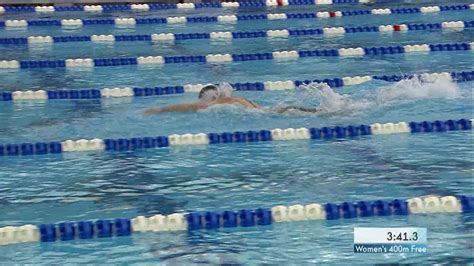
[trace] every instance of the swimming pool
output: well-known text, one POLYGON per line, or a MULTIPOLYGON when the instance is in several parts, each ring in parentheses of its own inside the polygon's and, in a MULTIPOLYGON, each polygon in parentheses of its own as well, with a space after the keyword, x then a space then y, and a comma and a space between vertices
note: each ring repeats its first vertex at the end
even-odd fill
MULTIPOLYGON (((125 139, 182 134, 212 133, 239 132, 293 128, 317 128, 380 123, 472 119, 473 50, 460 48, 473 42, 472 10, 450 10, 441 12, 380 15, 362 14, 342 17, 271 20, 266 19, 231 22, 167 23, 118 27, 111 25, 64 27, 54 25, 0 28, 0 39, 36 36, 148 35, 166 33, 257 32, 286 29, 302 31, 306 29, 376 27, 383 25, 433 24, 452 21, 464 21, 463 28, 440 29, 426 26, 404 32, 365 31, 341 34, 309 32, 305 35, 271 38, 252 33, 244 38, 220 39, 193 38, 188 40, 162 41, 131 40, 109 42, 77 41, 40 44, 0 44, 1 60, 31 61, 20 68, 0 68, 0 145, 27 143, 45 143, 84 139, 125 139), (277 115, 226 106, 195 113, 144 115, 146 109, 196 99, 195 84, 230 82, 239 90, 234 93, 268 107, 283 105, 323 105, 325 115, 277 115), (80 58, 137 58, 142 56, 164 56, 175 62, 134 65, 111 60, 108 66, 75 67, 59 61, 80 58), (300 89, 282 90, 300 83, 267 83, 271 81, 301 81, 331 79, 332 90, 324 86, 321 94, 300 89), (332 49, 383 47, 377 53, 360 56, 333 56, 332 49), (463 71, 466 75, 442 75, 433 82, 421 82, 416 78, 393 82, 405 75, 463 71), (233 54, 233 62, 186 61, 184 56, 233 54), (458 45, 448 47, 430 46, 429 51, 396 53, 393 47, 420 44, 449 44, 458 45), (284 59, 261 56, 272 51, 329 51, 284 59), (56 98, 79 98, 72 91, 89 89, 86 99, 52 99, 54 94, 4 94, 10 92, 34 90, 55 91, 56 98), (90 97, 97 91, 105 96, 104 88, 162 88, 109 92, 117 97, 90 97), (171 94, 145 97, 132 96, 158 91, 171 94), (364 82, 342 77, 369 76, 364 82), (47 60, 57 65, 39 64, 47 60)), ((473 143, 471 130, 432 133, 367 135, 343 138, 221 143, 213 145, 174 145, 153 149, 132 149, 129 141, 126 151, 81 151, 21 156, 0 153, 0 227, 156 215, 204 211, 249 210, 284 205, 406 199, 428 195, 444 196, 459 195, 472 196, 473 143)), ((222 264, 380 263, 433 263, 472 262, 472 213, 377 216, 329 220, 314 220, 258 226, 170 232, 149 232, 120 237, 4 245, 0 246, 2 261, 13 263, 150 263, 176 264, 193 263, 222 264), (352 252, 354 226, 427 226, 429 254, 356 255, 352 252)), ((315 6, 293 6, 277 8, 166 10, 93 14, 81 12, 57 12, 53 14, 7 13, 0 15, 6 20, 107 19, 121 17, 141 19, 186 16, 245 15, 326 11, 344 11, 446 5, 439 1, 420 4, 386 3, 377 5, 347 4, 315 6)), ((448 5, 467 5, 470 1, 455 1, 448 5)))

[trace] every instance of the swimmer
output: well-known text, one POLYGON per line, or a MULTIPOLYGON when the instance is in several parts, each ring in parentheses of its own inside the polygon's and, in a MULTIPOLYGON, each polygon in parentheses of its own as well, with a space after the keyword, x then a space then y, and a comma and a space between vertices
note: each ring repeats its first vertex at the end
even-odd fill
POLYGON ((307 113, 318 113, 322 111, 318 108, 302 107, 289 106, 274 108, 264 108, 250 100, 236 96, 232 96, 233 88, 228 84, 217 86, 213 84, 208 84, 203 87, 199 93, 199 100, 195 102, 177 104, 159 108, 150 109, 145 112, 147 114, 152 114, 172 112, 194 112, 205 109, 215 105, 226 104, 236 105, 250 109, 254 109, 267 112, 280 113, 300 112, 307 113))

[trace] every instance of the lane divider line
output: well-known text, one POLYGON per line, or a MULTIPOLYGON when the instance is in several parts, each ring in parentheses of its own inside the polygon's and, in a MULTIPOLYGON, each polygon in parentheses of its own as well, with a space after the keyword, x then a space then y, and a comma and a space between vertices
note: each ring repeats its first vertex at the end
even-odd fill
POLYGON ((402 32, 423 30, 427 31, 440 30, 452 30, 461 31, 467 28, 474 28, 474 21, 447 21, 438 23, 412 23, 396 25, 363 26, 351 27, 334 27, 301 29, 277 29, 261 31, 232 32, 228 31, 224 32, 212 32, 208 33, 204 32, 190 33, 161 33, 134 35, 101 35, 79 36, 36 36, 5 38, 0 38, 0 44, 13 45, 21 45, 25 44, 32 45, 41 44, 39 45, 58 43, 81 42, 106 43, 125 42, 149 42, 154 43, 163 42, 170 43, 168 42, 191 40, 226 40, 231 41, 236 39, 241 40, 256 38, 285 38, 303 36, 321 35, 326 36, 343 35, 347 33, 361 33, 376 32, 385 33, 402 32))
POLYGON ((0 61, 0 69, 20 69, 43 68, 82 68, 103 67, 133 65, 158 65, 182 63, 201 63, 220 64, 225 63, 251 61, 272 60, 294 60, 305 57, 356 57, 376 55, 397 54, 413 54, 435 52, 443 51, 450 52, 474 50, 474 42, 469 43, 460 43, 426 44, 402 45, 379 47, 363 47, 316 50, 286 51, 276 51, 264 53, 240 54, 218 54, 198 55, 176 56, 151 56, 129 57, 105 58, 90 58, 76 59, 54 60, 4 60, 0 61))
POLYGON ((163 17, 141 18, 89 19, 50 19, 30 20, 20 19, 0 21, 0 27, 13 28, 20 28, 40 26, 46 26, 77 27, 103 25, 114 25, 117 27, 135 27, 136 25, 151 24, 171 24, 194 23, 233 23, 243 21, 266 20, 282 20, 293 19, 338 18, 348 16, 375 15, 409 14, 422 13, 428 13, 432 15, 441 12, 447 12, 466 11, 474 9, 474 4, 469 5, 456 5, 419 7, 404 7, 388 9, 357 10, 302 13, 281 13, 241 15, 198 16, 185 16, 163 17))
POLYGON ((253 0, 251 1, 235 2, 217 2, 195 3, 180 3, 176 4, 172 3, 153 3, 147 4, 143 3, 131 4, 114 4, 92 5, 86 5, 60 6, 44 5, 40 6, 30 5, 24 5, 20 6, 14 5, 6 5, 0 6, 0 14, 9 13, 43 13, 50 14, 56 12, 87 12, 91 13, 114 12, 141 11, 166 10, 173 9, 180 9, 184 10, 191 9, 214 8, 247 8, 266 7, 308 5, 321 5, 344 4, 349 4, 368 3, 370 0, 278 0, 253 0))
POLYGON ((228 228, 262 226, 268 226, 274 223, 295 222, 309 220, 337 220, 342 219, 346 220, 361 217, 388 216, 427 215, 438 213, 452 214, 457 213, 470 213, 474 211, 474 196, 423 196, 406 199, 401 199, 349 202, 320 204, 316 203, 288 205, 279 205, 267 208, 215 211, 206 211, 179 213, 174 213, 166 216, 159 214, 150 217, 138 216, 132 219, 126 218, 106 219, 72 222, 68 221, 54 224, 48 224, 0 227, 0 245, 5 245, 29 242, 43 242, 66 241, 79 239, 110 238, 148 232, 166 232, 204 230, 214 230, 222 228, 228 228))
POLYGON ((329 140, 351 138, 372 135, 377 135, 430 132, 440 132, 464 130, 471 130, 474 119, 459 119, 459 120, 411 122, 383 123, 376 123, 369 125, 358 125, 312 128, 290 128, 282 129, 278 128, 270 130, 255 130, 217 133, 177 134, 166 136, 110 139, 86 139, 49 142, 10 144, 0 145, 0 156, 20 156, 54 154, 69 152, 96 151, 128 151, 151 148, 159 148, 173 146, 183 146, 206 145, 236 143, 300 140, 329 140))

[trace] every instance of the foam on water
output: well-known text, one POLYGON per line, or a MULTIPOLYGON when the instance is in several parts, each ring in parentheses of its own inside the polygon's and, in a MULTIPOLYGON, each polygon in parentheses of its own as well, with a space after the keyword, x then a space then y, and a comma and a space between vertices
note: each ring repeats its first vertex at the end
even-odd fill
POLYGON ((299 102, 305 104, 316 105, 320 108, 323 113, 330 114, 345 113, 353 111, 364 110, 370 106, 370 102, 366 100, 362 99, 356 99, 348 95, 341 94, 332 89, 330 86, 325 83, 312 83, 310 84, 305 84, 298 87, 295 94, 299 102))
POLYGON ((413 77, 413 78, 402 80, 396 83, 382 87, 376 90, 372 90, 359 97, 339 93, 334 90, 325 83, 318 83, 304 84, 298 87, 294 95, 293 99, 288 98, 284 103, 293 101, 306 106, 309 105, 313 106, 317 105, 325 114, 347 114, 354 113, 401 104, 406 102, 415 101, 423 99, 453 99, 461 97, 462 93, 456 83, 443 79, 438 79, 433 82, 425 82, 419 77, 413 77))
POLYGON ((377 92, 376 99, 378 103, 386 103, 409 100, 414 100, 432 98, 437 98, 454 99, 461 96, 461 92, 457 84, 449 80, 439 78, 434 82, 424 82, 421 77, 414 77, 414 78, 402 80, 389 86, 381 88, 381 90, 377 92))

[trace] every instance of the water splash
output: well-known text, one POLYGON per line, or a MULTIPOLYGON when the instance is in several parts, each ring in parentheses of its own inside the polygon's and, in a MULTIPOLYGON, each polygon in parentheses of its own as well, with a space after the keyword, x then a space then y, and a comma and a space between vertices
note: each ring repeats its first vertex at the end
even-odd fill
POLYGON ((345 95, 335 92, 331 87, 324 83, 310 83, 312 84, 302 85, 297 88, 296 96, 300 101, 302 103, 309 101, 313 102, 310 104, 314 105, 317 104, 318 108, 320 108, 322 113, 345 113, 351 111, 363 110, 367 108, 371 103, 363 99, 352 99, 349 95, 345 95))
POLYGON ((461 92, 457 84, 449 80, 439 78, 432 82, 425 82, 421 76, 417 76, 410 79, 405 79, 386 87, 382 87, 376 94, 376 101, 380 104, 386 104, 392 102, 434 98, 453 99, 461 97, 461 92))
POLYGON ((352 96, 345 94, 341 94, 337 92, 324 83, 318 83, 304 84, 298 87, 295 93, 296 104, 308 106, 318 106, 324 114, 354 114, 368 110, 390 106, 422 99, 455 99, 461 97, 462 93, 456 83, 445 79, 438 79, 428 82, 424 81, 422 77, 416 76, 412 78, 403 80, 376 90, 371 90, 367 92, 361 97, 352 96))

